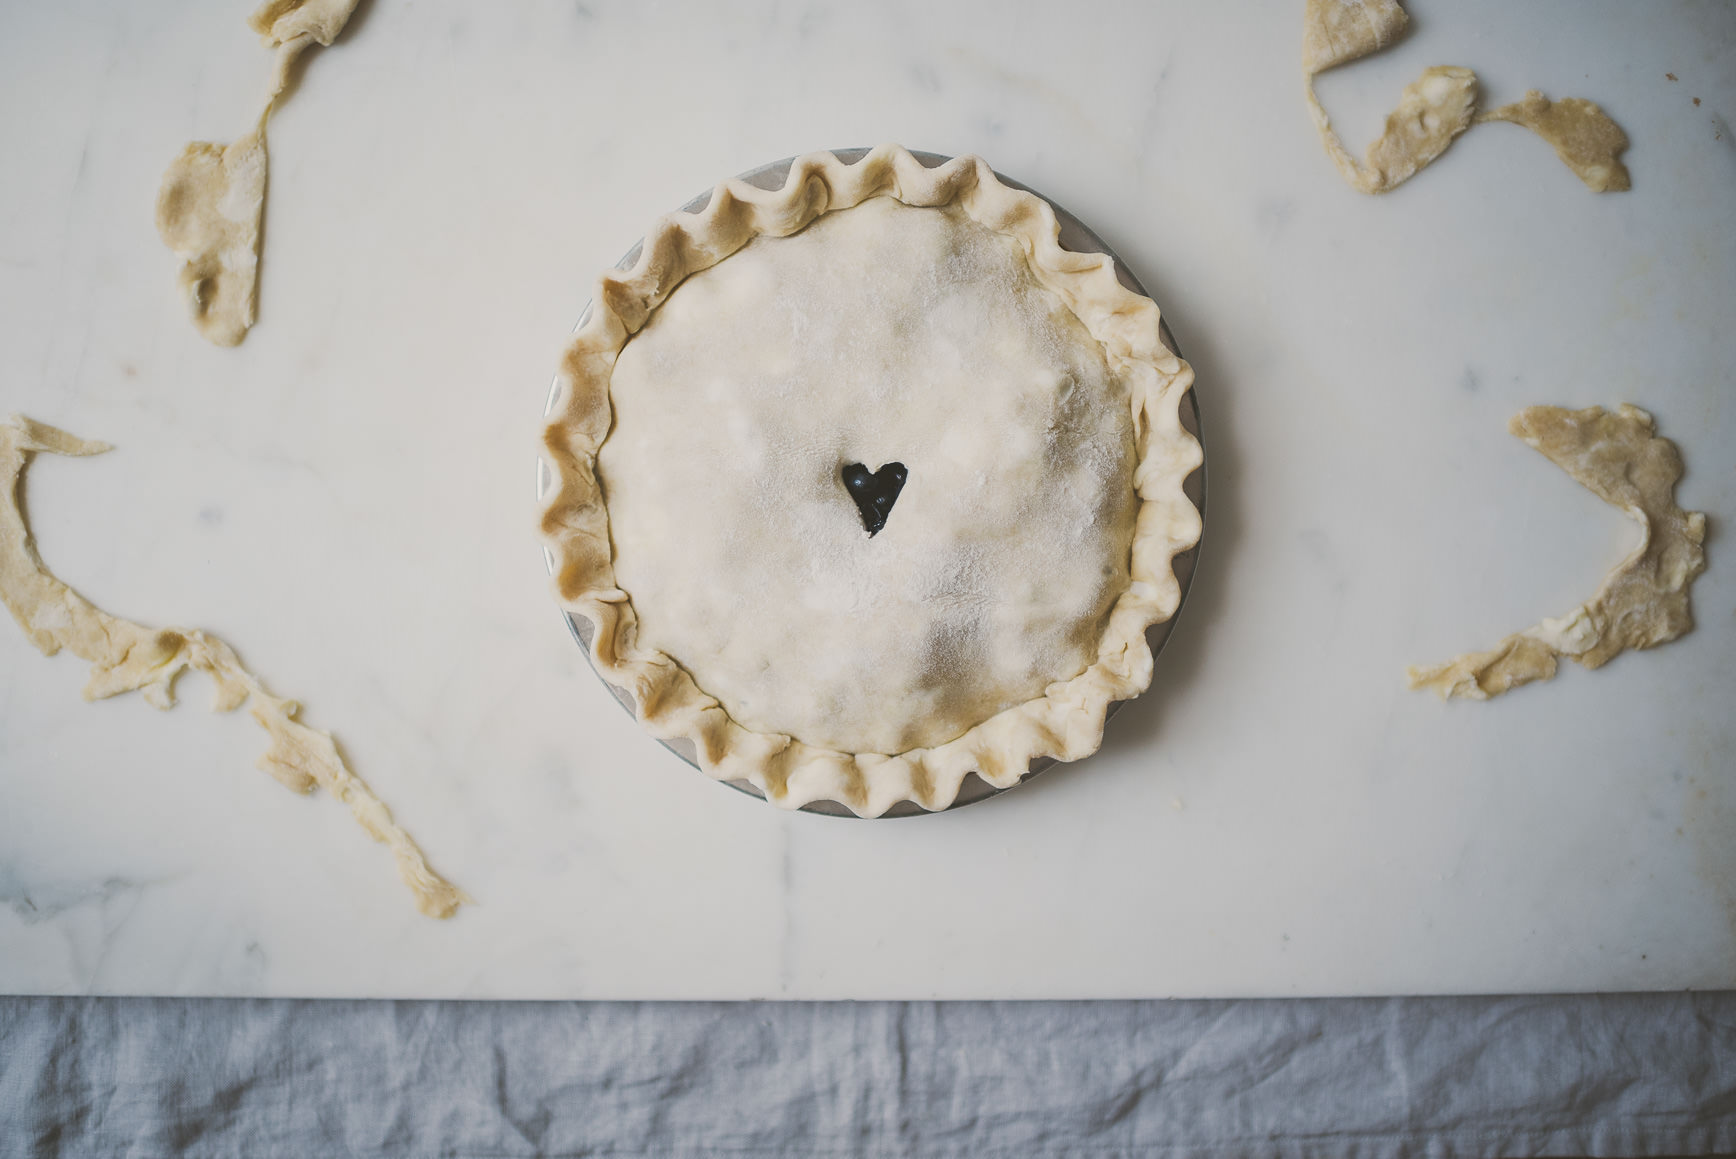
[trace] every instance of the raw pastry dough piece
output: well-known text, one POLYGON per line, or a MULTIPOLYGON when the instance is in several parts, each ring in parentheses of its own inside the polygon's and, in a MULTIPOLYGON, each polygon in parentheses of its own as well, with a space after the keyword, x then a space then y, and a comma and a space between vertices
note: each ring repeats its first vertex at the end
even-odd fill
POLYGON ((1504 121, 1531 129, 1554 147, 1559 158, 1594 192, 1626 191, 1631 188, 1630 174, 1618 157, 1630 143, 1624 131, 1592 101, 1571 97, 1552 102, 1539 91, 1531 89, 1521 100, 1478 115, 1477 122, 1504 121))
POLYGON ((1303 59, 1307 103, 1325 148, 1346 182, 1363 193, 1377 194, 1394 189, 1438 157, 1473 121, 1506 120, 1532 129, 1555 147, 1558 155, 1595 192, 1628 190, 1628 172, 1615 157, 1628 145, 1626 136, 1595 104, 1576 97, 1552 103, 1533 90, 1520 102, 1474 117, 1479 85, 1473 70, 1455 66, 1433 66, 1404 90, 1382 133, 1359 162, 1344 146, 1314 90, 1315 75, 1377 51, 1397 40, 1409 21, 1398 0, 1308 0, 1304 16, 1303 59))
POLYGON ((1440 155, 1471 123, 1477 97, 1477 78, 1471 70, 1454 66, 1432 66, 1403 91, 1398 107, 1387 119, 1383 133, 1369 148, 1360 162, 1344 147, 1314 89, 1314 77, 1320 72, 1359 59, 1392 43, 1407 25, 1407 16, 1396 0, 1309 0, 1305 16, 1303 51, 1306 95, 1310 111, 1327 152, 1346 181, 1361 192, 1373 194, 1392 190, 1440 155))
POLYGON ((345 766, 329 734, 298 722, 298 703, 271 694, 223 641, 198 630, 149 628, 110 615, 88 602, 47 570, 35 550, 19 495, 23 475, 34 452, 86 457, 110 449, 105 444, 84 440, 18 415, 0 425, 0 596, 34 646, 50 657, 63 648, 94 665, 84 695, 92 700, 140 690, 148 702, 162 710, 173 706, 176 676, 190 668, 207 674, 215 684, 214 710, 229 712, 245 704, 271 741, 258 766, 290 789, 306 794, 318 785, 349 806, 354 817, 371 836, 390 847, 400 873, 424 915, 445 918, 470 898, 430 869, 413 839, 394 822, 385 804, 345 766))
POLYGON ((167 169, 159 194, 155 217, 162 240, 184 261, 178 279, 195 325, 210 342, 225 346, 239 345, 255 320, 260 225, 267 188, 268 160, 265 125, 286 88, 292 64, 311 44, 330 45, 345 25, 359 0, 268 0, 249 17, 249 23, 276 52, 265 105, 253 130, 229 146, 194 141, 167 169))
POLYGON ((323 46, 329 46, 341 32, 357 5, 358 0, 267 0, 248 17, 248 25, 261 35, 267 45, 274 48, 311 40, 323 46))
POLYGON ((249 26, 260 35, 267 47, 277 50, 266 108, 267 116, 287 85, 290 68, 302 52, 313 45, 330 46, 349 19, 360 0, 267 0, 247 18, 249 26))
POLYGON ((1408 24, 1408 16, 1396 0, 1308 0, 1305 12, 1303 54, 1305 72, 1310 76, 1362 57, 1387 46, 1398 38, 1408 24))
POLYGON ((267 158, 263 124, 228 147, 204 142, 190 143, 165 174, 157 206, 157 225, 164 242, 185 261, 177 277, 196 328, 216 345, 231 346, 240 343, 255 320, 259 230, 267 178, 267 158))
POLYGON ((1409 679, 1412 688, 1432 688, 1443 697, 1486 699, 1523 684, 1554 677, 1559 656, 1566 656, 1593 670, 1629 648, 1648 648, 1673 640, 1693 628, 1688 586, 1705 568, 1705 515, 1680 509, 1673 496, 1684 467, 1675 444, 1654 435, 1654 421, 1647 412, 1625 404, 1614 414, 1597 407, 1576 411, 1550 406, 1530 407, 1511 420, 1510 430, 1601 498, 1631 515, 1645 531, 1642 545, 1611 573, 1593 598, 1567 614, 1508 637, 1491 650, 1464 655, 1438 666, 1410 668, 1409 679))

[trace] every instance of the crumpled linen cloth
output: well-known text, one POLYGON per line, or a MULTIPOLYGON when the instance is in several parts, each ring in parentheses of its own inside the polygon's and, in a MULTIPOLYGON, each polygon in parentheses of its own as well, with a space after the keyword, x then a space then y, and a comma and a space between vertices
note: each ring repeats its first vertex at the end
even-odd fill
POLYGON ((892 1157, 1311 1157, 1678 1156, 1736 1152, 1736 993, 1537 998, 1007 1003, 514 1003, 0 998, 0 1156, 419 1156, 892 1157))

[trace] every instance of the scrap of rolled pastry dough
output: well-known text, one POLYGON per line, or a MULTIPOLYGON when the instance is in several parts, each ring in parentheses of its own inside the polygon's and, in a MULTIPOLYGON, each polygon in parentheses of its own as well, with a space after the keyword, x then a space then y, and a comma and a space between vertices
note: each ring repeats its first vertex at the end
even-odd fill
POLYGON ((471 898, 432 871, 412 838, 394 822, 387 807, 343 762, 329 734, 298 722, 298 703, 272 695, 222 640, 197 630, 149 628, 112 616, 91 604, 46 569, 36 551, 19 495, 23 475, 35 452, 84 457, 109 450, 106 444, 84 440, 18 415, 0 425, 0 596, 33 645, 50 657, 63 648, 94 665, 84 694, 90 701, 138 690, 157 708, 173 707, 176 676, 190 668, 207 674, 215 684, 214 710, 228 712, 248 703, 252 717, 269 734, 270 746, 257 764, 287 787, 303 794, 321 786, 346 805, 369 835, 390 847, 400 873, 424 915, 445 918, 471 898))
POLYGON ((215 345, 230 346, 240 343, 255 319, 259 228, 266 187, 267 157, 263 122, 252 131, 228 147, 205 142, 190 143, 165 174, 157 205, 157 225, 164 242, 184 261, 177 280, 197 329, 215 345))
POLYGON ((1453 66, 1432 66, 1402 92, 1398 108, 1388 117, 1383 131, 1360 162, 1344 147, 1314 89, 1316 74, 1376 52, 1399 38, 1409 19, 1397 0, 1308 0, 1304 22, 1303 58, 1307 103, 1327 152, 1346 181, 1361 192, 1373 194, 1390 191, 1440 155, 1471 124, 1477 97, 1477 78, 1471 70, 1453 66))
POLYGON ((1305 14, 1303 51, 1305 73, 1309 76, 1354 60, 1385 47, 1399 37, 1408 23, 1408 16, 1396 0, 1308 0, 1305 14))
POLYGON ((1478 115, 1477 122, 1504 121, 1529 128, 1551 144, 1560 159, 1594 192, 1626 191, 1632 187, 1629 172, 1618 157, 1630 144, 1624 131, 1593 102, 1580 98, 1565 98, 1553 102, 1536 90, 1529 90, 1521 100, 1478 115))
POLYGON ((1613 414, 1596 407, 1575 411, 1549 406, 1528 407, 1510 422, 1510 430, 1594 493, 1638 521, 1645 535, 1639 548, 1612 571, 1592 599, 1567 614, 1506 638, 1491 650, 1463 655, 1438 666, 1409 668, 1410 687, 1434 689, 1440 696, 1483 700, 1532 681, 1553 678, 1559 656, 1567 656, 1588 669, 1598 668, 1626 649, 1652 647, 1675 639, 1693 628, 1688 587, 1704 570, 1705 515, 1677 507, 1673 492, 1685 469, 1675 444, 1654 434, 1654 420, 1647 412, 1626 404, 1613 414))
POLYGON ((1402 92, 1398 107, 1388 117, 1381 135, 1358 161, 1342 143, 1315 91, 1314 78, 1319 73, 1362 58, 1396 41, 1409 21, 1398 0, 1307 0, 1304 19, 1303 58, 1307 104, 1326 151, 1346 181, 1362 193, 1377 194, 1394 189, 1441 155, 1474 121, 1506 120, 1532 129, 1556 147, 1557 154, 1596 192, 1627 190, 1627 172, 1614 157, 1628 144, 1625 135, 1593 104, 1574 97, 1552 104, 1534 92, 1523 101, 1475 117, 1479 81, 1471 69, 1455 66, 1432 66, 1402 92))
POLYGON ((157 200, 156 223, 164 242, 184 261, 177 280, 196 327, 211 342, 229 347, 240 343, 255 320, 260 227, 266 193, 268 166, 266 124, 288 85, 293 62, 312 44, 331 45, 360 0, 268 0, 249 16, 249 23, 275 53, 267 100, 253 129, 229 146, 197 141, 187 146, 166 171, 157 200))

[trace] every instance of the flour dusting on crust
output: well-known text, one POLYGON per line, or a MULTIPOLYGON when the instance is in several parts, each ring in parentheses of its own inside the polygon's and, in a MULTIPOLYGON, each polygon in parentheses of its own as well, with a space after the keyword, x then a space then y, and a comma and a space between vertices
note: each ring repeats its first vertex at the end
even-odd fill
POLYGON ((347 806, 369 836, 391 848, 401 878, 412 889, 418 909, 429 916, 445 918, 470 898, 431 870, 413 839, 394 822, 387 807, 343 762, 330 735, 298 722, 299 704, 271 694, 222 640, 195 629, 153 629, 113 616, 94 606, 48 571, 38 556, 20 500, 20 485, 33 454, 41 452, 84 457, 109 450, 106 444, 84 440, 18 415, 0 423, 0 596, 33 645, 49 657, 64 649, 94 665, 84 694, 90 701, 137 690, 157 709, 173 707, 175 679, 188 668, 208 675, 216 687, 214 710, 228 712, 245 705, 271 741, 258 767, 300 794, 321 786, 347 806))

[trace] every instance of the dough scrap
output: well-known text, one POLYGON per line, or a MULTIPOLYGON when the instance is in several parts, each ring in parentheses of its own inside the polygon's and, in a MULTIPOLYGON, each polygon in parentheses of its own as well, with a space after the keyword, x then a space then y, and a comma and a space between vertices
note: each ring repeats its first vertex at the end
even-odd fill
POLYGON ((1630 173, 1618 157, 1630 144, 1625 132, 1594 103, 1582 98, 1565 98, 1553 102, 1536 90, 1529 90, 1521 100, 1478 115, 1477 122, 1502 121, 1523 126, 1538 134, 1554 148, 1558 156, 1592 192, 1628 191, 1631 187, 1630 173))
POLYGON ((207 674, 215 685, 214 711, 228 712, 248 703, 251 715, 270 737, 270 746, 257 765, 290 789, 303 794, 321 786, 346 805, 367 833, 391 848, 400 876, 413 892, 419 910, 430 917, 448 918, 469 896, 431 870, 413 839, 394 822, 387 807, 343 762, 330 734, 298 722, 299 704, 273 695, 242 665, 228 644, 199 630, 150 628, 112 616, 97 608, 48 571, 37 554, 19 494, 24 473, 35 452, 87 457, 110 449, 106 444, 82 439, 16 414, 0 425, 0 597, 36 648, 50 657, 63 648, 94 665, 84 695, 90 701, 137 690, 159 710, 173 707, 176 676, 188 668, 207 674))
POLYGON ((1356 159, 1342 143, 1314 89, 1316 74, 1361 58, 1390 45, 1404 30, 1409 19, 1397 0, 1308 0, 1304 23, 1303 54, 1306 99, 1324 147, 1346 181, 1356 190, 1373 195, 1394 189, 1440 155, 1471 124, 1477 98, 1477 78, 1471 70, 1455 66, 1432 66, 1402 92, 1398 107, 1388 117, 1382 135, 1370 145, 1363 160, 1356 159))
POLYGON ((846 753, 897 753, 940 745, 1094 663, 1110 608, 1127 587, 1137 507, 1132 389, 1081 320, 1038 280, 1018 240, 972 219, 959 205, 919 208, 882 196, 823 216, 789 238, 758 237, 722 263, 690 274, 621 351, 608 383, 614 421, 596 466, 607 504, 616 584, 630 593, 637 618, 635 646, 669 655, 743 727, 846 753), (904 463, 909 478, 884 529, 871 538, 838 477, 843 463, 904 463))
POLYGON ((267 115, 287 87, 290 68, 302 52, 315 44, 328 48, 344 28, 360 0, 267 0, 248 17, 248 24, 276 54, 267 101, 267 115))
POLYGON ((1629 648, 1648 648, 1674 640, 1693 628, 1688 586, 1705 570, 1705 515, 1677 507, 1673 492, 1685 469, 1675 444, 1655 435, 1652 415, 1625 403, 1613 414, 1597 406, 1578 411, 1552 406, 1529 407, 1514 418, 1508 429, 1598 496, 1638 521, 1644 531, 1643 543, 1607 577, 1593 598, 1565 615, 1508 637, 1491 650, 1463 655, 1440 665, 1408 669, 1410 687, 1434 689, 1443 699, 1457 697, 1483 700, 1532 681, 1553 678, 1560 655, 1594 670, 1629 648))
POLYGON ((1303 60, 1305 72, 1311 76, 1377 51, 1396 41, 1408 24, 1408 16, 1397 0, 1308 0, 1304 20, 1303 60))
POLYGON ((1388 118, 1382 133, 1359 162, 1343 144, 1316 94, 1314 80, 1319 73, 1362 58, 1395 42, 1409 22, 1398 0, 1306 0, 1303 39, 1305 93, 1312 118, 1330 159, 1353 188, 1372 195, 1394 189, 1441 155, 1471 124, 1500 119, 1530 128, 1552 144, 1563 161, 1596 193, 1629 189, 1628 170, 1615 158, 1628 144, 1625 133, 1594 104, 1578 97, 1552 102, 1532 90, 1522 101, 1476 116, 1479 83, 1473 70, 1456 66, 1432 66, 1402 92, 1399 105, 1388 118))
POLYGON ((1358 162, 1342 144, 1309 83, 1310 106, 1330 156, 1348 183, 1363 193, 1383 193, 1397 187, 1439 156, 1471 124, 1477 97, 1477 78, 1471 70, 1455 66, 1433 66, 1403 90, 1397 108, 1388 116, 1382 135, 1369 145, 1363 160, 1358 162))
POLYGON ((166 172, 158 198, 156 220, 161 238, 184 262, 177 278, 196 328, 215 345, 232 346, 240 343, 255 320, 259 230, 266 188, 267 160, 263 124, 228 147, 205 142, 190 143, 166 172))
POLYGON ((313 44, 331 45, 360 0, 267 0, 249 16, 249 23, 276 52, 265 105, 253 130, 229 146, 199 141, 188 145, 165 172, 156 207, 156 224, 163 241, 184 263, 177 277, 196 328, 215 345, 239 345, 256 319, 260 226, 268 182, 267 122, 288 85, 291 67, 302 52, 313 44))

